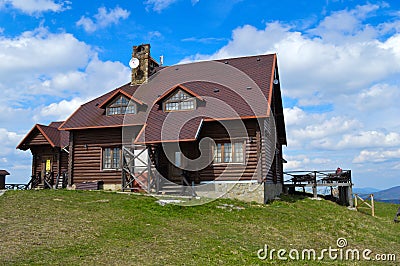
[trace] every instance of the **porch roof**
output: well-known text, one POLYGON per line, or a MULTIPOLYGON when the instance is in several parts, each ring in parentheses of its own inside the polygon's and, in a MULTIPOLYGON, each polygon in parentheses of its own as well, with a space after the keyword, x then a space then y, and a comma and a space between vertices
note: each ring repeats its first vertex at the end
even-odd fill
POLYGON ((0 176, 3 176, 10 175, 10 173, 8 171, 4 170, 0 170, 0 176))
POLYGON ((58 130, 58 127, 64 122, 52 122, 47 126, 39 124, 36 124, 19 144, 16 149, 26 150, 30 148, 33 144, 31 142, 33 138, 40 134, 43 136, 50 146, 54 147, 58 147, 63 148, 69 145, 69 132, 65 131, 58 130))

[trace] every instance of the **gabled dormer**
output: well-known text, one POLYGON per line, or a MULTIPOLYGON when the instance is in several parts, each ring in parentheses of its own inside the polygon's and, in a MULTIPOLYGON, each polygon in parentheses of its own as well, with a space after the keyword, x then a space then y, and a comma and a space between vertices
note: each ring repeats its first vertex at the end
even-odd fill
POLYGON ((120 89, 115 92, 100 105, 97 107, 105 109, 105 115, 110 116, 115 115, 136 114, 145 104, 141 101, 133 97, 126 92, 120 89))
POLYGON ((182 85, 177 85, 169 90, 161 96, 156 101, 160 106, 164 112, 183 111, 189 111, 194 110, 197 108, 199 101, 204 101, 203 98, 186 87, 182 85))

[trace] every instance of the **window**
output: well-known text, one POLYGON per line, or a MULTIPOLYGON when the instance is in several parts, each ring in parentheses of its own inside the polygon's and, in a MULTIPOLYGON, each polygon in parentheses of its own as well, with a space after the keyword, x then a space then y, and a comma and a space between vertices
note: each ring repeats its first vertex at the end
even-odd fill
POLYGON ((132 103, 129 103, 129 100, 125 97, 121 95, 112 103, 106 108, 106 114, 108 115, 127 114, 135 114, 136 112, 136 105, 132 103))
POLYGON ((244 161, 244 144, 243 140, 238 142, 233 142, 217 143, 214 148, 214 163, 243 163, 244 161))
POLYGON ((103 169, 120 169, 121 167, 121 148, 117 147, 115 148, 104 148, 103 151, 103 169))
POLYGON ((181 152, 175 152, 175 166, 179 168, 181 167, 181 156, 182 158, 181 152))
POLYGON ((195 98, 194 98, 188 94, 181 90, 177 90, 179 91, 177 92, 167 99, 164 103, 164 111, 170 112, 168 111, 192 110, 195 109, 195 98))

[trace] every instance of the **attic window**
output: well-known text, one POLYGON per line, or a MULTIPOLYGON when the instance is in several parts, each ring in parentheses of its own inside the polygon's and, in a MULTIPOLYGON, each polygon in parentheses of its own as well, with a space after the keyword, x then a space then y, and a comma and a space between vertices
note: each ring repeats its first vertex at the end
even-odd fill
POLYGON ((109 115, 128 114, 135 114, 136 112, 136 105, 132 103, 130 104, 129 105, 129 100, 125 97, 121 95, 122 96, 117 97, 111 104, 107 106, 106 110, 106 114, 109 115))
POLYGON ((195 108, 195 98, 185 92, 181 90, 178 90, 178 91, 168 98, 165 101, 163 105, 164 109, 164 111, 168 112, 173 111, 190 110, 194 110, 195 108))

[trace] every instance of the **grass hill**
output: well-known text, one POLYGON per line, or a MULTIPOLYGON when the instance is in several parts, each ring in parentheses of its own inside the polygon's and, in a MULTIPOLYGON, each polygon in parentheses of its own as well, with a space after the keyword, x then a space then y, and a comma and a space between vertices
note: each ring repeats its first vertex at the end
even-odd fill
MULTIPOLYGON (((267 205, 253 204, 230 200, 218 200, 208 204, 194 207, 185 207, 172 205, 160 206, 153 197, 119 193, 97 192, 37 190, 39 191, 9 191, 0 197, 0 265, 187 265, 241 265, 280 264, 285 262, 277 259, 261 261, 257 256, 257 251, 268 245, 269 249, 296 249, 300 252, 304 249, 314 249, 318 252, 328 247, 337 248, 337 238, 346 238, 349 248, 362 250, 369 249, 375 254, 395 254, 397 262, 391 262, 393 266, 400 262, 400 224, 395 224, 392 220, 397 209, 396 205, 384 203, 376 203, 376 217, 372 217, 366 212, 356 212, 326 200, 313 200, 299 196, 286 197, 267 205)), ((332 264, 327 255, 322 262, 314 261, 289 261, 291 265, 311 265, 332 264)), ((335 265, 368 265, 367 261, 338 261, 335 265)))

